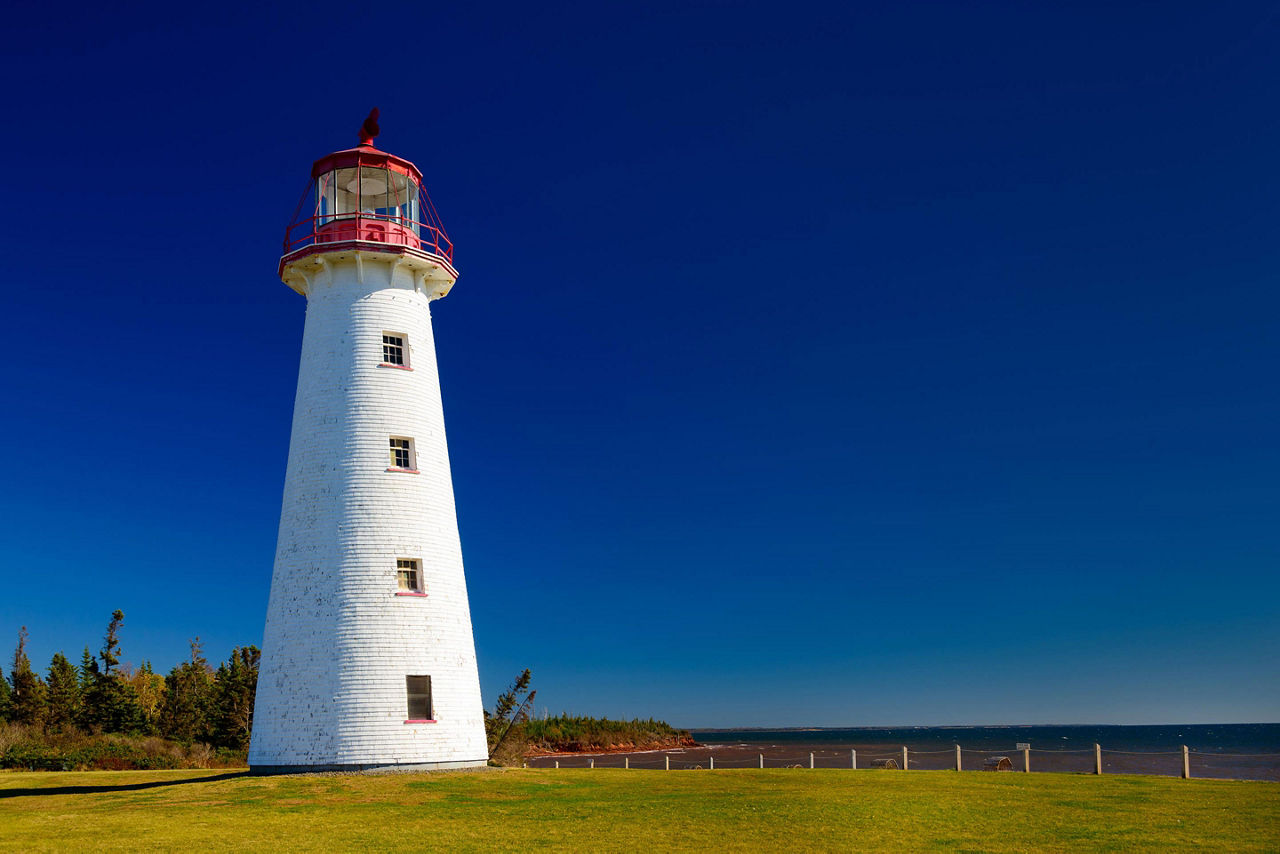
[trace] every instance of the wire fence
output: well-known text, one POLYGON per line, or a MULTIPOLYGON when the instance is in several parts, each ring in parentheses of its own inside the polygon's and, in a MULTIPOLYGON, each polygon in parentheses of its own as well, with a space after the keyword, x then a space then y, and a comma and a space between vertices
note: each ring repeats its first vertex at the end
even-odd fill
POLYGON ((965 748, 959 745, 946 749, 917 750, 906 746, 891 750, 879 744, 868 749, 774 750, 762 752, 745 746, 714 748, 689 748, 673 751, 622 754, 566 755, 529 758, 527 767, 684 771, 689 770, 796 769, 897 770, 1032 772, 1095 774, 1126 774, 1280 781, 1280 753, 1228 753, 1192 750, 1184 746, 1174 751, 1141 751, 1108 749, 1096 744, 1093 749, 1034 749, 1020 745, 1010 750, 965 748))

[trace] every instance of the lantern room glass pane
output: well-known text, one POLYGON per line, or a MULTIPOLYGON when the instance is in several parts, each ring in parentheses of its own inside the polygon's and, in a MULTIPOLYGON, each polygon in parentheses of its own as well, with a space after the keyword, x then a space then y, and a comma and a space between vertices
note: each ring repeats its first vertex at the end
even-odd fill
POLYGON ((333 219, 334 209, 334 174, 330 172, 322 175, 317 179, 316 188, 317 199, 316 206, 317 225, 322 226, 333 219))
POLYGON ((362 214, 372 214, 380 218, 390 218, 389 203, 390 191, 389 171, 383 168, 367 167, 362 167, 360 179, 360 210, 362 214))
POLYGON ((336 169, 333 174, 335 191, 334 208, 334 214, 339 217, 355 215, 359 210, 358 201, 358 191, 357 170, 353 168, 336 169))
POLYGON ((390 171, 390 186, 388 198, 388 212, 391 218, 402 225, 412 226, 416 220, 417 185, 406 175, 390 171))

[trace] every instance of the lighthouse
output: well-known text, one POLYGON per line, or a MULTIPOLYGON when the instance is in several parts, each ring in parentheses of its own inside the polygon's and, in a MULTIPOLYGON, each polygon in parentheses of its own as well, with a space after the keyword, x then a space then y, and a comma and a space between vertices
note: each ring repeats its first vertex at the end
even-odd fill
POLYGON ((452 248, 413 162, 375 148, 377 110, 361 127, 359 145, 320 158, 286 235, 278 272, 284 283, 306 299, 306 312, 287 466, 248 760, 254 773, 463 768, 487 764, 487 748, 476 658, 454 501, 430 311, 431 302, 446 295, 457 279, 452 248))

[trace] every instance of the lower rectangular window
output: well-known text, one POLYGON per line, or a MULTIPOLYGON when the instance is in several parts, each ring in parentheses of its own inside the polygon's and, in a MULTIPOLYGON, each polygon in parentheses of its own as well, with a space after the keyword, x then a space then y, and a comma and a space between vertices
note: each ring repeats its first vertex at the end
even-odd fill
POLYGON ((426 675, 418 676, 409 674, 406 678, 407 706, 407 719, 423 721, 434 719, 431 689, 431 677, 426 675))

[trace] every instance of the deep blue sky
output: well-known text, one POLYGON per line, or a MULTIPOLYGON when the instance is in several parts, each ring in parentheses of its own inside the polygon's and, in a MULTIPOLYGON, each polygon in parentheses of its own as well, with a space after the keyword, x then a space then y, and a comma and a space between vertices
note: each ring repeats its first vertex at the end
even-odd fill
POLYGON ((125 609, 124 657, 168 669, 198 633, 212 659, 262 637, 305 303, 275 278, 280 239, 315 157, 349 145, 370 106, 382 108, 382 147, 417 161, 457 247, 458 287, 433 312, 482 681, 487 701, 523 666, 533 667, 541 710, 663 718, 685 726, 1280 720, 1279 242, 1280 20, 1264 4, 1096 5, 905 3, 877 6, 686 3, 487 6, 309 4, 290 11, 174 4, 145 8, 25 4, 5 17, 4 242, 0 499, 0 645, 28 625, 34 659, 98 646, 111 608, 125 609))

